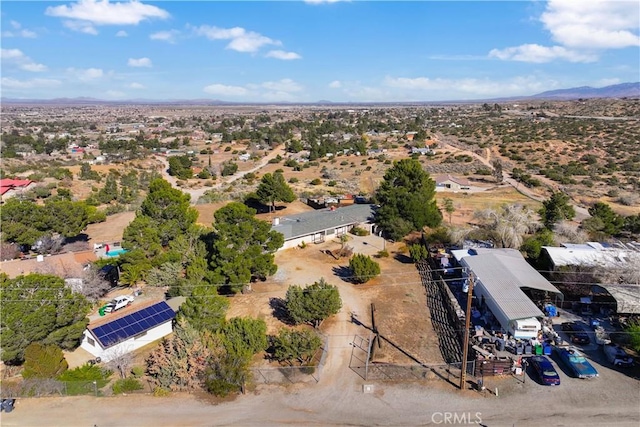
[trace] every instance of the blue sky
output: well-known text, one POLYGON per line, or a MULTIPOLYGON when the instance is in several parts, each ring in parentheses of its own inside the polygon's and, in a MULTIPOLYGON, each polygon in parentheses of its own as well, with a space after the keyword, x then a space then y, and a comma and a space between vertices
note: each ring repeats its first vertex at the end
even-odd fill
POLYGON ((54 2, 1 1, 2 72, 1 83, 2 97, 42 99, 83 96, 104 99, 214 99, 242 102, 312 102, 322 100, 338 102, 378 102, 477 99, 535 94, 547 90, 587 85, 596 87, 640 80, 640 3, 636 1, 589 0, 513 1, 423 1, 401 2, 365 1, 160 1, 127 1, 89 0, 54 2))

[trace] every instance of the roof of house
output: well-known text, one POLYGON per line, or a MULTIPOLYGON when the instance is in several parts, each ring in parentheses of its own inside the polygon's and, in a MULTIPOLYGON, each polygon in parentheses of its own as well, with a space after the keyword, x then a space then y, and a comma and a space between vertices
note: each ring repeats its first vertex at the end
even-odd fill
POLYGON ((436 184, 440 184, 445 182, 447 181, 451 181, 460 185, 465 186, 469 186, 471 182, 467 180, 467 179, 455 177, 450 175, 437 175, 434 180, 435 180, 436 184))
POLYGON ((91 333, 100 343, 103 348, 110 347, 173 319, 175 316, 175 312, 165 301, 161 301, 128 314, 98 326, 89 326, 88 329, 91 333))
POLYGON ((25 187, 34 182, 30 180, 8 179, 0 179, 0 195, 4 195, 7 192, 12 189, 21 187, 25 187))
POLYGON ((627 262, 630 254, 634 252, 640 252, 640 245, 636 242, 632 242, 624 244, 610 244, 595 242, 588 242, 584 244, 563 243, 561 247, 542 246, 542 249, 546 252, 553 263, 556 267, 572 265, 595 266, 606 266, 615 267, 627 262))
POLYGON ((485 253, 480 255, 464 257, 461 262, 467 265, 473 272, 477 280, 491 298, 505 317, 511 320, 543 316, 541 310, 527 297, 521 289, 525 288, 546 291, 562 296, 561 292, 532 267, 528 264, 524 258, 495 253, 485 253))
POLYGON ((284 235, 285 240, 289 240, 295 238, 309 235, 318 232, 353 224, 366 222, 373 219, 373 205, 369 204, 354 204, 348 206, 336 208, 336 209, 329 208, 296 214, 279 218, 279 224, 272 226, 272 230, 278 231, 284 235))

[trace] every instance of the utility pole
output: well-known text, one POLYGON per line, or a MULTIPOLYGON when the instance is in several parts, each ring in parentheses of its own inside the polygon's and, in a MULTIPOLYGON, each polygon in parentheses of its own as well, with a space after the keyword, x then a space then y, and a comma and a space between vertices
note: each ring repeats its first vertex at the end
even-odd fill
POLYGON ((473 285, 474 285, 473 274, 471 273, 468 278, 468 284, 467 307, 465 317, 465 325, 462 361, 460 384, 460 390, 465 390, 466 376, 467 363, 469 340, 469 335, 471 312, 473 285))

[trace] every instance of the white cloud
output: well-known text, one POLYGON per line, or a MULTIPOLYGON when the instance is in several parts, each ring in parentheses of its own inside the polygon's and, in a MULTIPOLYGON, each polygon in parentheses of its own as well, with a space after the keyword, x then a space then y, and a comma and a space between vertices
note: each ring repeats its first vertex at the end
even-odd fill
POLYGON ((98 79, 103 77, 104 73, 102 69, 95 68, 81 69, 72 68, 68 68, 66 72, 74 78, 80 81, 86 82, 98 79))
POLYGON ((207 93, 215 95, 229 96, 234 97, 239 97, 247 95, 249 92, 246 88, 239 86, 235 86, 219 84, 213 84, 205 87, 204 90, 207 93))
POLYGON ((63 24, 65 27, 77 32, 93 35, 97 35, 98 33, 97 29, 91 24, 87 22, 79 21, 64 21, 63 24))
POLYGON ((265 82, 260 85, 262 87, 273 91, 284 92, 297 92, 302 91, 303 87, 291 79, 286 78, 278 81, 271 81, 265 82))
POLYGON ((146 87, 140 83, 134 82, 129 85, 129 88, 134 89, 145 89, 146 87))
POLYGON ((129 58, 128 61, 128 66, 133 67, 152 67, 152 61, 148 58, 144 57, 137 59, 133 58, 129 58))
POLYGON ((240 52, 247 53, 251 53, 255 52, 265 45, 281 45, 281 42, 252 31, 248 31, 240 27, 236 27, 227 29, 203 25, 199 27, 194 27, 194 31, 196 35, 203 36, 211 40, 230 40, 226 48, 240 52))
POLYGON ((270 58, 274 58, 284 60, 290 60, 301 59, 302 57, 298 54, 294 52, 288 52, 281 50, 273 50, 268 52, 265 56, 270 58))
POLYGON ((121 30, 117 32, 115 36, 118 37, 128 37, 128 33, 126 31, 122 30, 121 30))
POLYGON ((635 1, 590 0, 586 1, 564 0, 549 0, 544 11, 539 18, 552 37, 560 45, 552 46, 543 46, 536 44, 525 44, 520 46, 491 50, 488 56, 502 59, 538 63, 548 62, 558 59, 574 62, 592 62, 597 60, 601 50, 640 46, 640 36, 638 32, 640 25, 640 3, 635 1))
POLYGON ((18 68, 25 71, 34 72, 42 72, 47 70, 47 66, 35 62, 18 49, 0 49, 0 59, 10 65, 18 68))
POLYGON ((37 34, 33 31, 26 29, 22 28, 22 26, 18 21, 11 20, 10 25, 13 29, 13 31, 6 31, 2 32, 2 37, 15 37, 32 38, 36 38, 37 34))
POLYGON ((1 80, 1 85, 3 89, 23 89, 44 88, 48 88, 60 86, 61 84, 60 80, 50 79, 41 79, 19 80, 11 78, 3 77, 1 80))
POLYGON ((551 0, 547 4, 546 9, 540 19, 556 41, 562 45, 574 48, 594 49, 610 49, 640 46, 640 37, 637 30, 640 26, 640 3, 636 1, 591 0, 587 1, 551 0))
POLYGON ((553 46, 549 47, 536 44, 524 44, 524 45, 502 49, 494 49, 489 52, 489 57, 496 58, 503 60, 509 60, 536 63, 544 63, 559 59, 565 60, 571 62, 593 62, 597 60, 597 56, 591 53, 582 52, 565 48, 561 46, 553 46))
POLYGON ((335 89, 340 88, 342 87, 342 83, 339 81, 337 80, 330 82, 328 86, 335 89))
POLYGON ((152 40, 154 40, 165 41, 169 43, 174 44, 176 43, 176 38, 180 33, 180 31, 176 30, 169 30, 167 31, 162 31, 154 33, 153 33, 148 37, 152 40))
POLYGON ((139 1, 119 2, 113 3, 108 0, 81 0, 71 5, 50 6, 45 10, 46 15, 90 23, 94 25, 138 25, 141 21, 155 18, 160 19, 166 19, 171 16, 167 11, 155 6, 145 4, 139 1))

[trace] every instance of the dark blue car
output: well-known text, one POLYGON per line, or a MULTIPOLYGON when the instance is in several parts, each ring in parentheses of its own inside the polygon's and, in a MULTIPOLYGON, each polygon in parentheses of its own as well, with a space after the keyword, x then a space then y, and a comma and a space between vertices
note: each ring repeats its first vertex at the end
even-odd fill
POLYGON ((560 378, 557 372, 550 361, 544 356, 534 356, 529 358, 529 362, 533 368, 536 372, 540 380, 543 385, 560 385, 560 378))
POLYGON ((558 348, 557 353, 559 357, 567 367, 568 367, 575 377, 580 378, 593 378, 598 376, 598 372, 582 354, 577 350, 573 348, 558 348))

